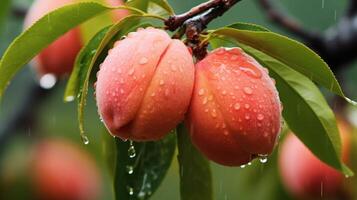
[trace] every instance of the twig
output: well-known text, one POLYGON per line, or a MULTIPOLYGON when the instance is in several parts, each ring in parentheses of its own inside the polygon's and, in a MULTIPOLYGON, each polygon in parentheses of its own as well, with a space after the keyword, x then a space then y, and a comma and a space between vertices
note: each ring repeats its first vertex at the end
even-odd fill
POLYGON ((182 26, 185 21, 191 18, 208 10, 221 4, 222 2, 222 0, 211 0, 197 6, 193 8, 189 11, 185 13, 177 15, 171 16, 166 20, 165 25, 166 25, 168 30, 173 31, 182 26))
POLYGON ((318 33, 306 30, 295 21, 288 16, 285 15, 275 8, 273 0, 259 0, 259 3, 270 19, 279 26, 300 37, 302 41, 320 55, 329 65, 332 70, 337 73, 345 66, 357 58, 357 54, 353 53, 357 51, 357 26, 354 24, 357 19, 357 0, 350 0, 349 7, 346 12, 346 16, 341 19, 334 27, 329 28, 326 32, 318 33))
POLYGON ((25 17, 28 10, 26 8, 20 7, 13 7, 11 10, 11 14, 15 17, 19 18, 23 18, 25 17))
POLYGON ((205 3, 199 5, 187 12, 179 15, 175 15, 168 18, 165 22, 166 28, 169 30, 174 31, 178 28, 180 28, 178 32, 174 36, 174 38, 181 38, 183 34, 186 34, 187 40, 186 44, 191 47, 193 51, 193 55, 199 60, 205 57, 207 53, 207 44, 201 44, 199 40, 199 36, 202 32, 212 20, 222 15, 235 5, 235 4, 242 0, 212 0, 205 3))
POLYGON ((357 0, 349 0, 349 4, 346 11, 346 16, 348 17, 352 17, 356 15, 357 11, 357 0))
POLYGON ((305 29, 297 22, 297 20, 291 18, 291 17, 284 14, 278 10, 277 10, 273 4, 272 0, 259 0, 260 4, 265 12, 267 13, 267 17, 275 23, 279 25, 283 28, 290 32, 291 32, 305 40, 316 40, 317 37, 319 37, 319 33, 312 32, 305 29))

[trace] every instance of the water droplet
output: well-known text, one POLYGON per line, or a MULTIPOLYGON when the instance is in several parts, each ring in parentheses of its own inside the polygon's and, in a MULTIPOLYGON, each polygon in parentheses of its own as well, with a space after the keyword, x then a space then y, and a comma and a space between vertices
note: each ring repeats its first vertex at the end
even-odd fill
POLYGON ((249 115, 245 115, 245 119, 248 120, 250 119, 250 116, 249 115))
POLYGON ((128 75, 130 75, 130 76, 134 74, 135 70, 134 68, 133 68, 129 70, 128 75))
POLYGON ((129 194, 129 195, 133 195, 134 193, 134 189, 132 187, 128 186, 127 185, 127 190, 129 194))
POLYGON ((243 106, 247 109, 251 108, 250 107, 250 105, 248 104, 246 104, 243 106))
POLYGON ((253 164, 250 162, 248 162, 249 167, 251 165, 253 164))
POLYGON ((144 64, 148 63, 148 59, 145 57, 144 57, 140 59, 139 64, 144 65, 144 64))
POLYGON ((243 89, 244 93, 248 94, 246 95, 251 95, 253 92, 253 90, 249 87, 244 87, 243 89))
POLYGON ((83 135, 81 136, 82 142, 86 145, 88 145, 89 144, 89 140, 87 136, 83 135))
POLYGON ((154 91, 151 95, 151 97, 154 97, 156 94, 154 91))
POLYGON ((207 113, 209 110, 208 108, 207 108, 203 111, 207 113))
POLYGON ((65 99, 66 102, 71 102, 75 99, 74 96, 66 96, 65 99))
POLYGON ((226 130, 225 129, 223 133, 225 136, 229 135, 229 132, 226 130))
POLYGON ((268 155, 259 154, 259 156, 258 154, 260 162, 264 164, 265 163, 267 163, 268 159, 268 155))
POLYGON ((262 74, 260 70, 256 67, 251 65, 246 65, 248 66, 240 66, 239 69, 244 72, 249 76, 255 78, 261 78, 262 74))
POLYGON ((207 104, 208 100, 207 96, 206 98, 205 96, 202 102, 203 105, 207 104))
POLYGON ((234 105, 234 109, 237 110, 239 110, 241 106, 239 105, 241 104, 237 103, 234 105))
POLYGON ((118 75, 119 74, 123 73, 122 72, 122 71, 119 67, 117 70, 118 75))
POLYGON ((39 83, 40 87, 44 89, 49 89, 53 88, 56 83, 57 80, 54 74, 46 74, 44 75, 40 78, 39 83))
POLYGON ((261 121, 264 119, 264 115, 262 114, 258 114, 257 117, 258 120, 261 121))
POLYGON ((242 169, 246 167, 246 165, 241 165, 240 168, 242 168, 242 169))
POLYGON ((130 158, 134 158, 136 155, 136 151, 132 141, 130 141, 130 145, 128 149, 128 155, 130 158))
POLYGON ((227 93, 226 89, 225 91, 224 89, 222 92, 222 95, 226 95, 227 93))
POLYGON ((128 174, 133 174, 134 170, 133 166, 127 165, 126 168, 128 174))
POLYGON ((201 97, 204 93, 204 89, 200 89, 198 93, 201 97))
POLYGON ((214 119, 215 117, 216 119, 217 115, 216 109, 213 109, 211 113, 211 115, 214 119))
POLYGON ((120 93, 123 94, 124 94, 124 90, 122 89, 120 89, 120 93))
POLYGON ((234 89, 239 89, 239 86, 234 86, 234 89))

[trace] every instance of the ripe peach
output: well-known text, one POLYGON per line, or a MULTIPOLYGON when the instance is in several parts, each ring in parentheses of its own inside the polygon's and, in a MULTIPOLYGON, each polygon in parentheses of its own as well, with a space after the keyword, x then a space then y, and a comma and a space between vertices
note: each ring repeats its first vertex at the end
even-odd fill
POLYGON ((117 136, 123 139, 128 139, 138 141, 158 140, 164 136, 182 120, 188 108, 192 92, 194 81, 194 66, 192 58, 187 48, 181 41, 171 39, 167 33, 162 30, 151 28, 147 28, 130 33, 127 38, 117 42, 103 63, 97 77, 96 90, 96 97, 99 113, 107 127, 113 136, 117 136))
POLYGON ((210 159, 223 165, 232 166, 237 166, 245 164, 257 156, 265 156, 271 153, 275 145, 277 136, 281 128, 281 106, 277 91, 272 80, 265 69, 251 57, 238 48, 229 49, 221 48, 212 52, 205 58, 196 64, 196 70, 194 91, 189 112, 189 118, 188 123, 193 144, 210 159))
MULTIPOLYGON (((322 196, 326 198, 335 198, 341 195, 344 175, 321 161, 311 153, 309 149, 293 134, 289 132, 281 147, 279 158, 280 173, 283 183, 290 192, 297 197, 303 199, 315 199, 322 196)), ((342 139, 342 153, 344 162, 348 162, 350 139, 350 128, 343 121, 339 121, 338 125, 339 125, 340 134, 342 139)))
MULTIPOLYGON (((57 76, 61 76, 71 73, 75 59, 82 46, 81 35, 79 27, 73 29, 66 33, 51 44, 40 53, 34 60, 34 66, 37 70, 40 75, 49 73, 53 74, 57 76)), ((35 0, 28 13, 26 17, 24 25, 26 29, 46 14, 56 9, 72 3, 76 3, 76 0, 35 0)), ((127 15, 127 11, 121 11, 116 11, 112 13, 114 20, 118 20, 127 15)), ((116 6, 122 4, 121 0, 107 0, 109 5, 116 6)))
POLYGON ((35 188, 35 193, 38 199, 65 200, 93 200, 98 198, 100 193, 100 178, 98 170, 92 160, 83 152, 74 145, 70 143, 58 140, 49 140, 41 142, 35 149, 34 158, 31 167, 31 174, 33 177, 33 188, 35 188))

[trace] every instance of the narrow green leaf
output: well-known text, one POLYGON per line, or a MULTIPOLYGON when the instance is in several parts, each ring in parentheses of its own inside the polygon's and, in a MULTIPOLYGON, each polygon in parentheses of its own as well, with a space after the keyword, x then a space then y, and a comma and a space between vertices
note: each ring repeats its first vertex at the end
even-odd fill
POLYGON ((170 15, 174 15, 174 11, 172 7, 170 5, 166 0, 152 0, 150 1, 156 4, 162 8, 170 15))
POLYGON ((100 4, 87 2, 85 3, 81 3, 69 5, 56 10, 46 15, 15 39, 5 52, 0 63, 0 98, 1 98, 6 87, 11 79, 21 67, 31 60, 34 56, 60 36, 85 21, 93 17, 110 9, 100 4))
POLYGON ((114 7, 116 8, 107 7, 101 4, 92 2, 84 2, 69 5, 55 10, 44 16, 19 36, 13 41, 4 54, 0 62, 0 99, 10 81, 17 71, 39 53, 39 52, 68 31, 89 19, 108 11, 115 9, 127 9, 136 11, 136 9, 123 6, 114 7))
POLYGON ((212 178, 211 172, 210 165, 209 161, 192 145, 189 135, 188 131, 185 126, 182 124, 179 125, 177 130, 178 146, 178 157, 180 173, 180 186, 181 200, 199 200, 197 199, 211 200, 213 199, 212 178))
POLYGON ((120 200, 142 200, 149 199, 159 187, 165 176, 171 164, 176 148, 176 142, 175 131, 171 131, 165 139, 153 142, 142 142, 138 143, 134 142, 124 142, 119 139, 115 139, 116 147, 116 157, 114 177, 114 181, 115 199, 120 200))
POLYGON ((142 11, 147 12, 147 11, 149 4, 149 0, 127 0, 125 4, 128 6, 130 6, 138 9, 142 11))
POLYGON ((346 99, 350 103, 357 105, 357 104, 346 97, 343 92, 333 73, 324 61, 319 56, 306 46, 296 41, 281 35, 265 30, 267 29, 260 30, 259 26, 246 24, 235 24, 233 26, 219 29, 211 32, 213 34, 226 36, 234 39, 239 42, 252 47, 272 57, 308 77, 315 82, 346 99))
POLYGON ((330 108, 320 91, 312 81, 300 73, 262 52, 246 45, 240 44, 242 48, 260 62, 264 66, 269 68, 270 75, 276 80, 276 86, 279 92, 279 95, 284 107, 283 112, 284 119, 285 119, 291 129, 298 137, 319 159, 347 175, 351 175, 354 173, 344 165, 341 160, 341 143, 335 117, 333 112, 330 108))
POLYGON ((67 85, 64 98, 65 101, 73 101, 78 94, 79 91, 85 80, 85 76, 88 72, 89 68, 88 67, 94 56, 98 47, 111 26, 107 27, 106 27, 97 33, 82 49, 78 55, 75 62, 74 67, 67 85))

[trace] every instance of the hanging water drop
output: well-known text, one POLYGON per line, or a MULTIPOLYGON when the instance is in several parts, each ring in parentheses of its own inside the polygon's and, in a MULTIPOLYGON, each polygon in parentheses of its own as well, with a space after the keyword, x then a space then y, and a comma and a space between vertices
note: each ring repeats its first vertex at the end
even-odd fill
POLYGON ((86 145, 90 144, 89 143, 89 140, 87 136, 83 135, 81 137, 82 142, 86 145))
POLYGON ((56 83, 57 80, 54 74, 46 74, 44 75, 40 78, 39 83, 40 87, 44 89, 49 89, 53 88, 56 83))
POLYGON ((134 189, 132 187, 128 186, 127 185, 127 190, 129 195, 133 195, 134 193, 134 189))
POLYGON ((126 168, 126 170, 129 175, 133 174, 134 170, 133 166, 129 165, 127 165, 126 168))
POLYGON ((74 96, 66 96, 65 99, 66 102, 71 102, 75 99, 74 96))
POLYGON ((260 162, 264 164, 265 163, 267 163, 268 159, 268 155, 258 155, 259 157, 260 162))
POLYGON ((134 158, 136 156, 136 152, 135 148, 133 144, 133 141, 130 141, 130 143, 128 151, 128 155, 130 158, 134 158))

